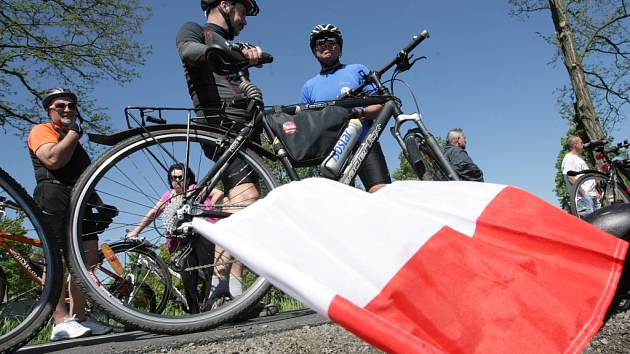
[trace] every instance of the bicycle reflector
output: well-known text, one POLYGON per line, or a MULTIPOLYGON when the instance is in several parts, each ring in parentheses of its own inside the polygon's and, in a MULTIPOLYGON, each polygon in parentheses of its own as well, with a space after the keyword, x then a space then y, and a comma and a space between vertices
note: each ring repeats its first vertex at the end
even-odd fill
POLYGON ((610 169, 610 165, 606 163, 602 165, 602 169, 604 173, 608 173, 610 169))
POLYGON ((599 152, 595 155, 595 159, 598 160, 603 160, 604 158, 603 154, 600 152, 599 152))

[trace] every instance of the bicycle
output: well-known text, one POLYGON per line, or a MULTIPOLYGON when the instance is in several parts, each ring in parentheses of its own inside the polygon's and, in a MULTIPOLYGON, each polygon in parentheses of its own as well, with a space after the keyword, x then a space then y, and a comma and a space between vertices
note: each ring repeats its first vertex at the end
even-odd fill
POLYGON ((20 184, 7 173, 0 168, 0 352, 13 352, 33 338, 48 321, 57 303, 62 287, 63 275, 61 261, 52 240, 47 237, 47 228, 41 222, 41 213, 32 199, 20 184))
MULTIPOLYGON (((174 334, 201 330, 219 325, 237 316, 258 302, 271 286, 266 280, 245 268, 242 273, 243 295, 232 298, 228 296, 221 304, 205 312, 190 315, 168 316, 142 311, 118 300, 108 290, 90 277, 90 271, 82 257, 82 245, 76 241, 82 233, 81 224, 85 211, 90 208, 89 195, 96 191, 107 204, 116 205, 120 214, 101 236, 102 241, 120 239, 121 232, 125 227, 134 226, 168 186, 163 177, 171 163, 181 162, 190 167, 197 176, 204 176, 197 184, 197 188, 185 193, 180 206, 142 233, 146 241, 158 245, 164 242, 165 237, 184 239, 194 234, 193 230, 181 230, 178 225, 195 217, 224 218, 252 203, 246 200, 235 203, 219 203, 209 210, 203 204, 212 188, 221 188, 221 178, 236 155, 247 164, 242 169, 249 176, 258 176, 257 193, 263 198, 278 185, 276 175, 269 169, 274 163, 281 176, 289 180, 300 180, 296 168, 305 165, 300 161, 292 160, 287 147, 272 128, 268 117, 274 112, 293 114, 299 111, 325 110, 330 107, 342 108, 347 111, 352 107, 380 104, 384 106, 366 134, 365 139, 354 147, 340 174, 334 178, 344 184, 351 184, 373 142, 378 140, 391 118, 396 122, 390 131, 406 157, 410 156, 409 146, 432 159, 431 164, 441 171, 444 179, 458 180, 456 173, 444 157, 438 144, 425 126, 419 113, 404 114, 401 107, 402 103, 392 92, 399 73, 409 70, 419 59, 412 60, 411 51, 430 35, 424 30, 388 64, 380 70, 364 74, 365 83, 336 100, 313 104, 264 107, 261 91, 247 79, 244 70, 251 66, 239 52, 212 47, 209 56, 217 68, 224 68, 226 73, 237 72, 241 80, 241 91, 245 95, 218 107, 200 109, 159 107, 126 107, 125 114, 128 129, 109 136, 90 135, 91 141, 111 147, 86 170, 75 186, 71 200, 69 240, 71 272, 78 279, 89 298, 118 320, 148 331, 174 334), (252 120, 241 125, 215 123, 226 107, 246 108, 251 114, 252 120), (186 114, 186 124, 169 124, 165 116, 174 112, 186 114), (268 140, 268 145, 251 139, 256 131, 263 131, 268 140), (390 91, 380 77, 393 68, 390 91), (414 127, 404 138, 401 129, 411 123, 414 127), (369 85, 375 88, 368 97, 363 91, 369 85)), ((220 267, 218 262, 198 266, 193 269, 220 267)), ((271 62, 273 58, 265 52, 263 64, 271 62)), ((231 259, 232 269, 240 264, 231 259)))
POLYGON ((597 170, 569 171, 567 176, 580 176, 571 189, 570 202, 571 214, 581 218, 600 208, 617 203, 630 203, 630 196, 628 188, 626 184, 630 177, 628 166, 628 159, 618 158, 621 150, 630 147, 630 143, 627 140, 607 149, 605 147, 606 141, 595 141, 585 144, 585 149, 597 151, 597 158, 604 161, 602 166, 603 172, 597 170))

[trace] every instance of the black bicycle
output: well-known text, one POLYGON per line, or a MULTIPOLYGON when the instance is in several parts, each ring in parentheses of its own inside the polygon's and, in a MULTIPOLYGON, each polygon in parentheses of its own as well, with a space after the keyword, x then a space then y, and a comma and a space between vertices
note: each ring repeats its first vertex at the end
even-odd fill
POLYGON ((51 240, 47 236, 47 228, 40 221, 42 217, 40 211, 21 185, 0 168, 0 353, 15 351, 36 335, 43 326, 47 324, 61 292, 63 275, 61 264, 61 258, 51 240))
MULTIPOLYGON (((179 226, 197 216, 213 220, 227 217, 256 201, 243 196, 250 195, 262 198, 279 185, 278 180, 300 180, 296 167, 320 163, 343 137, 343 130, 347 126, 351 108, 375 104, 383 105, 378 117, 374 120, 363 141, 353 146, 346 146, 351 152, 332 178, 346 184, 352 183, 367 153, 393 118, 395 123, 390 131, 421 179, 427 170, 433 171, 433 179, 459 179, 447 161, 434 137, 427 130, 419 113, 404 114, 401 108, 402 102, 392 93, 399 74, 410 69, 418 59, 412 60, 411 51, 429 35, 424 30, 388 64, 382 69, 364 74, 365 83, 336 100, 313 104, 264 107, 260 90, 247 79, 243 71, 251 66, 238 51, 211 48, 209 57, 217 68, 225 68, 226 73, 237 72, 241 80, 240 89, 245 95, 221 106, 200 110, 185 108, 143 107, 128 107, 125 111, 129 129, 110 136, 90 135, 91 142, 112 146, 84 172, 74 188, 71 202, 69 242, 70 248, 69 260, 71 271, 91 300, 120 321, 148 331, 167 333, 181 333, 201 330, 222 324, 257 304, 270 287, 268 282, 231 257, 220 257, 220 245, 213 262, 182 268, 182 272, 209 268, 215 276, 228 268, 231 278, 241 283, 244 292, 239 296, 216 296, 210 300, 211 306, 196 314, 168 311, 157 314, 119 300, 85 264, 80 240, 82 219, 91 206, 89 196, 96 191, 106 204, 116 205, 120 213, 101 235, 101 243, 120 239, 125 229, 135 226, 148 209, 152 208, 169 187, 164 175, 172 163, 182 162, 201 178, 194 188, 178 196, 171 196, 168 209, 141 234, 145 240, 158 246, 166 253, 164 243, 198 236, 179 226), (328 128, 334 132, 326 151, 322 156, 296 158, 294 147, 283 133, 295 132, 295 123, 302 112, 341 111, 346 113, 338 127, 328 128), (235 156, 246 163, 240 166, 242 181, 255 175, 258 181, 253 188, 210 205, 206 202, 212 189, 223 189, 221 181, 228 166, 235 163, 235 156), (251 120, 243 125, 218 123, 226 107, 246 108, 251 114, 251 120), (178 113, 187 115, 185 124, 170 124, 166 116, 178 113), (394 72, 390 81, 381 81, 382 75, 394 67, 394 72), (263 142, 253 139, 262 131, 263 142), (406 133, 400 131, 410 125, 406 133)), ((272 62, 272 57, 265 53, 264 63, 272 62)))
POLYGON ((630 198, 627 183, 630 179, 630 160, 621 156, 621 153, 629 147, 630 147, 628 140, 606 149, 606 141, 593 141, 585 144, 585 149, 595 151, 597 159, 603 160, 602 168, 603 172, 597 170, 569 171, 566 175, 573 176, 579 176, 576 181, 570 192, 570 203, 571 213, 576 216, 583 217, 600 208, 617 203, 630 203, 630 198))

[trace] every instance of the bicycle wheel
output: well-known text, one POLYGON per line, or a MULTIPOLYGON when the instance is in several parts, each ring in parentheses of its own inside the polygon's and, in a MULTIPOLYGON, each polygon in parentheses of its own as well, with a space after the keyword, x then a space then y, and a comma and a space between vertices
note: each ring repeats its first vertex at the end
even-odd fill
POLYGON ((5 292, 0 299, 0 352, 10 352, 16 350, 35 336, 47 322, 57 302, 61 290, 62 280, 61 260, 52 242, 47 236, 45 226, 40 223, 41 213, 31 198, 22 187, 4 171, 0 169, 0 267, 3 271, 3 279, 6 283, 4 288, 5 292), (9 246, 21 254, 17 256, 8 252, 9 246), (30 270, 23 269, 23 265, 27 265, 30 270))
POLYGON ((93 274, 110 293, 115 295, 119 300, 131 307, 153 313, 160 313, 164 311, 171 295, 171 278, 167 264, 154 250, 151 246, 143 242, 129 241, 123 241, 110 244, 108 244, 123 267, 123 273, 117 274, 101 249, 99 252, 99 263, 91 269, 93 274))
MULTIPOLYGON (((204 307, 205 312, 191 314, 182 308, 181 303, 173 296, 162 313, 154 313, 133 306, 119 299, 90 275, 90 268, 84 262, 82 245, 76 241, 82 233, 83 216, 91 214, 93 194, 97 193, 105 204, 116 206, 118 214, 111 223, 107 224, 99 238, 99 243, 120 240, 125 234, 125 228, 133 229, 150 209, 154 207, 168 189, 167 172, 170 165, 185 162, 187 156, 190 169, 197 176, 203 176, 214 164, 212 159, 218 156, 227 142, 223 134, 193 129, 188 137, 186 129, 170 129, 134 136, 110 148, 94 163, 87 169, 76 184, 71 200, 69 241, 70 249, 69 259, 71 271, 92 301, 119 321, 147 331, 176 334, 202 330, 224 323, 258 302, 269 288, 269 283, 234 260, 228 259, 217 272, 227 269, 234 281, 242 280, 243 293, 226 301, 216 301, 213 305, 204 307)), ((156 219, 140 236, 160 250, 159 254, 173 267, 182 265, 178 262, 182 257, 178 250, 171 248, 173 239, 167 239, 166 225, 175 217, 172 201, 163 211, 160 219, 156 219)), ((251 150, 243 149, 236 154, 246 163, 241 169, 244 178, 256 175, 259 179, 258 187, 253 187, 262 198, 276 186, 275 178, 257 155, 251 150)), ((178 268, 176 272, 212 271, 222 261, 178 268)), ((221 202, 213 207, 232 211, 245 206, 254 201, 243 200, 237 205, 221 202)), ((211 287, 210 278, 199 276, 193 288, 211 287)), ((182 293, 179 281, 173 281, 173 295, 182 293)), ((226 299, 222 295, 219 300, 226 299)))
POLYGON ((583 217, 600 208, 606 206, 616 203, 626 203, 630 202, 630 197, 624 187, 620 184, 613 186, 607 174, 599 172, 597 173, 593 172, 584 174, 578 178, 571 193, 570 202, 571 213, 576 216, 583 217))

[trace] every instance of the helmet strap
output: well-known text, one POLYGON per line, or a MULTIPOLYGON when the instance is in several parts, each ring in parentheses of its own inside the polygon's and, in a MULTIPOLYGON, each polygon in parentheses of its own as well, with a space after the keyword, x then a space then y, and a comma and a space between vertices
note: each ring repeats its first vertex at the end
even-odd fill
POLYGON ((227 27, 228 36, 227 40, 233 40, 234 38, 234 32, 232 24, 230 17, 234 14, 235 8, 234 4, 231 2, 231 7, 229 11, 225 12, 221 7, 219 4, 218 8, 220 12, 223 17, 227 27))

